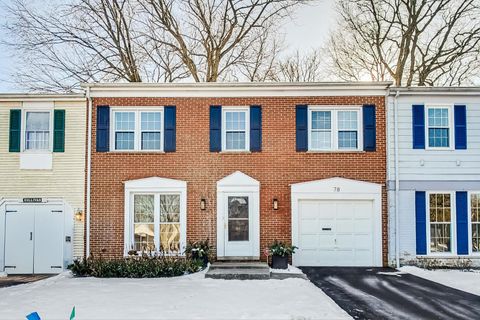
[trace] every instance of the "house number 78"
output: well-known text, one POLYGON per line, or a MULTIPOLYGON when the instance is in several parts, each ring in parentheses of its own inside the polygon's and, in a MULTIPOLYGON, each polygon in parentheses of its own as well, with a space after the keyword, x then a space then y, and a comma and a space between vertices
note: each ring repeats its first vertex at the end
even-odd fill
POLYGON ((335 193, 336 192, 340 192, 340 187, 333 187, 335 193))

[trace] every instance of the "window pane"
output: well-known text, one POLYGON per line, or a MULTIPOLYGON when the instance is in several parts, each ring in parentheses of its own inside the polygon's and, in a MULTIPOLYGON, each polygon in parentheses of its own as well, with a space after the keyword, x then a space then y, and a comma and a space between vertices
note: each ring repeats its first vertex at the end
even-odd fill
POLYGON ((246 149, 245 132, 227 132, 226 135, 226 149, 229 150, 242 150, 246 149))
POLYGON ((331 149, 331 131, 312 131, 311 136, 311 145, 312 149, 331 149))
POLYGON ((26 117, 25 145, 25 149, 30 150, 48 150, 49 146, 50 134, 49 136, 50 112, 27 112, 26 117))
POLYGON ((180 222, 180 195, 160 195, 160 222, 180 222))
POLYGON ((248 220, 229 220, 228 225, 228 241, 248 241, 249 239, 249 229, 248 220))
POLYGON ((180 224, 160 224, 160 250, 165 253, 176 253, 180 252, 180 224))
POLYGON ((313 130, 316 129, 331 129, 331 111, 312 111, 311 116, 312 114, 312 122, 311 127, 313 130))
POLYGON ((357 132, 355 131, 339 131, 338 134, 338 148, 341 149, 357 149, 357 132))
POLYGON ((429 128, 428 132, 429 134, 429 147, 449 147, 449 129, 447 128, 429 128))
POLYGON ((479 252, 480 250, 480 223, 472 223, 472 251, 475 252, 479 252))
POLYGON ((248 219, 248 197, 228 197, 228 218, 244 218, 248 219))
POLYGON ((430 234, 431 242, 431 252, 451 252, 450 238, 451 238, 450 234, 450 230, 451 224, 449 223, 447 224, 444 223, 440 224, 432 224, 430 227, 431 236, 430 234))
POLYGON ((116 132, 115 135, 115 149, 118 150, 133 150, 134 148, 134 133, 132 132, 116 132))
POLYGON ((338 111, 338 129, 341 130, 357 130, 358 125, 357 116, 357 111, 338 111))
POLYGON ((470 205, 471 209, 471 218, 472 238, 472 251, 475 252, 480 252, 480 194, 472 194, 471 197, 471 201, 470 205))
POLYGON ((135 129, 135 113, 133 112, 115 112, 115 130, 118 131, 134 131, 135 129))
POLYGON ((149 222, 154 223, 154 195, 134 195, 134 223, 141 222, 149 222))
POLYGON ((141 146, 142 150, 160 150, 160 132, 142 132, 141 142, 141 146))
POLYGON ((134 224, 134 244, 135 250, 140 251, 155 251, 154 236, 154 224, 134 224))
POLYGON ((141 115, 141 130, 144 131, 160 131, 161 129, 161 112, 142 112, 141 115))
POLYGON ((225 118, 226 125, 226 129, 227 131, 236 130, 245 130, 246 128, 246 112, 244 111, 230 111, 225 113, 226 119, 225 118))
POLYGON ((448 109, 446 108, 429 108, 428 111, 428 124, 429 126, 440 127, 448 127, 448 109))

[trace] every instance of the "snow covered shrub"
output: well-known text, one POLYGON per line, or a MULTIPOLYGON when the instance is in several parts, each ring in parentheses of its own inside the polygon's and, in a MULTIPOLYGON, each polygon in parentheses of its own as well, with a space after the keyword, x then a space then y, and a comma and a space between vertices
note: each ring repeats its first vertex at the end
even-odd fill
POLYGON ((185 253, 187 257, 192 259, 201 261, 203 265, 203 267, 206 267, 208 263, 212 247, 209 243, 209 239, 208 239, 204 241, 188 242, 186 247, 185 249, 185 253))
POLYGON ((136 256, 119 259, 106 259, 91 257, 79 261, 75 261, 69 268, 75 276, 92 276, 102 278, 146 278, 179 276, 200 271, 202 268, 202 263, 196 260, 186 259, 182 257, 166 256, 151 256, 143 255, 141 256, 136 256))

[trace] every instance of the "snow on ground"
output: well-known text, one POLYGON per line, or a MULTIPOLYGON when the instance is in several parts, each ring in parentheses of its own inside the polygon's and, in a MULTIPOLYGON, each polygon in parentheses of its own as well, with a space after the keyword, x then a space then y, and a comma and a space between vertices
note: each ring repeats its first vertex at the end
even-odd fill
POLYGON ((467 292, 477 295, 480 295, 480 272, 477 270, 466 271, 446 269, 428 270, 412 266, 402 266, 399 270, 406 272, 419 277, 442 284, 443 285, 467 292))
POLYGON ((276 269, 270 268, 270 271, 276 273, 282 273, 299 274, 303 274, 302 270, 294 266, 290 265, 288 265, 287 269, 276 269))
POLYGON ((87 319, 238 319, 350 319, 347 313, 340 308, 324 293, 310 282, 302 279, 272 280, 252 280, 246 281, 205 279, 204 272, 176 278, 130 279, 73 278, 68 272, 42 281, 0 289, 0 319, 24 319, 27 314, 37 310, 42 319, 67 319, 74 305, 76 308, 76 320, 87 319))

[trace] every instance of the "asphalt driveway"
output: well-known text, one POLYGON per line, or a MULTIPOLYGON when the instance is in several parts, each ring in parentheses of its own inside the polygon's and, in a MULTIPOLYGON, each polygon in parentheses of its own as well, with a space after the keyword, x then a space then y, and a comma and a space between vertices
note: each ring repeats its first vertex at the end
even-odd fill
POLYGON ((303 271, 313 283, 331 297, 335 302, 355 319, 480 319, 480 296, 458 290, 408 274, 400 273, 395 270, 386 268, 347 268, 301 267, 303 271))

